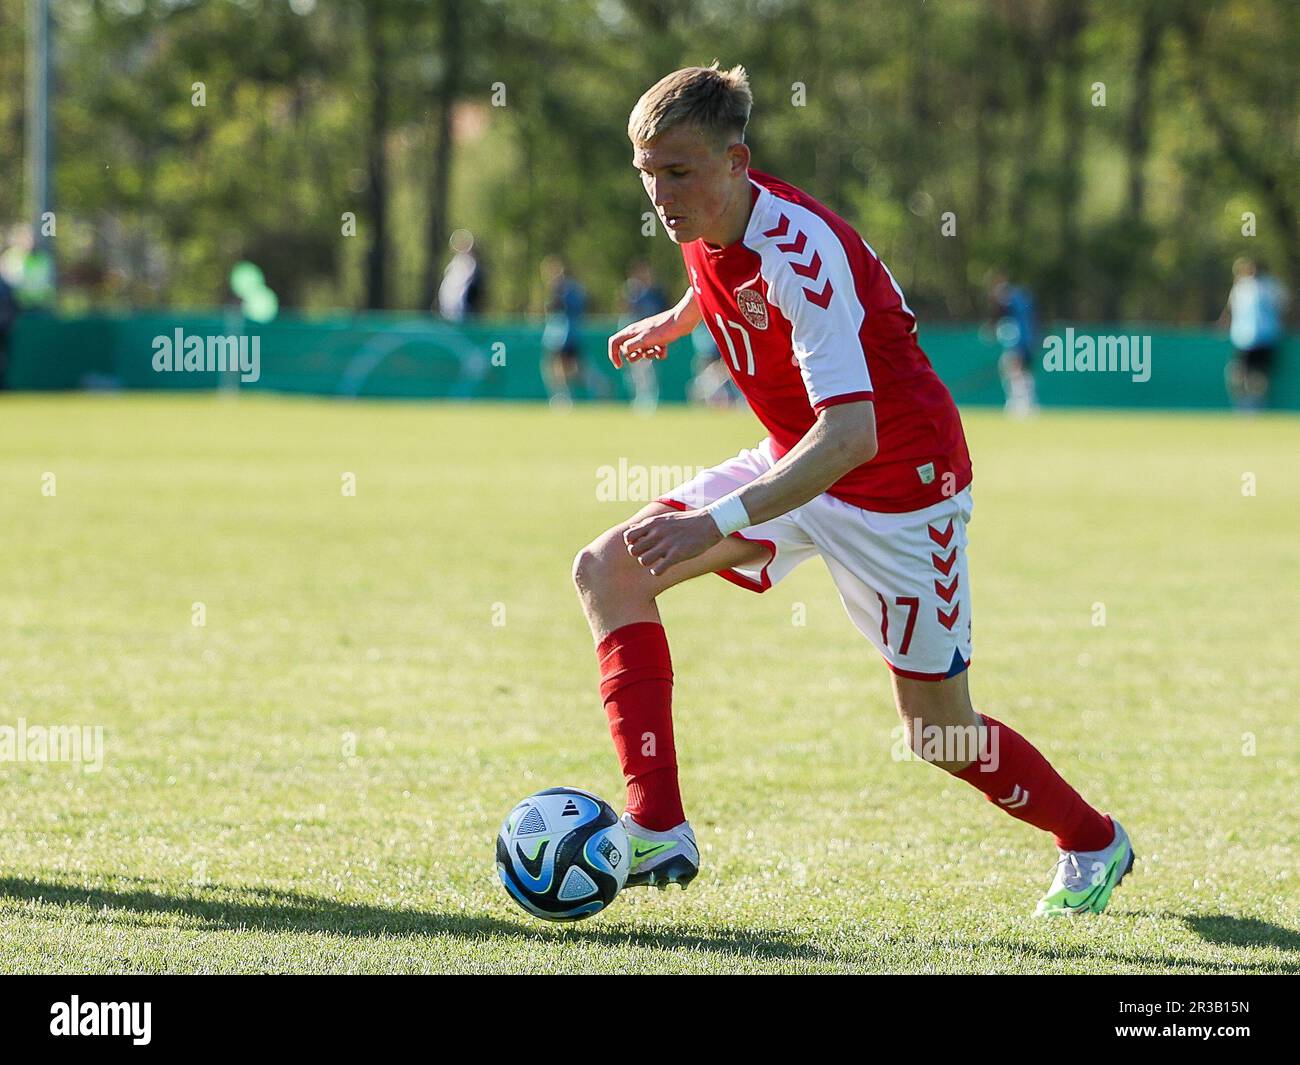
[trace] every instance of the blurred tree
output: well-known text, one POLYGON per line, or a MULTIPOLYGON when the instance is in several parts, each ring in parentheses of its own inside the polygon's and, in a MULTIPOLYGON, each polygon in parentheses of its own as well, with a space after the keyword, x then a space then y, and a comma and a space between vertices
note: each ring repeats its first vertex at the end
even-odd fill
POLYGON ((1296 179, 1297 75, 1300 11, 1294 4, 1271 12, 1256 12, 1253 5, 1238 3, 1223 5, 1229 12, 1193 3, 1180 4, 1178 23, 1186 48, 1185 80, 1224 160, 1257 193, 1283 235, 1276 246, 1293 281, 1300 278, 1300 184, 1296 179), (1276 16, 1255 22, 1258 15, 1276 16))
POLYGON ((0 5, 0 41, 5 42, 5 47, 0 48, 0 165, 0 171, 6 178, 0 182, 0 247, 5 243, 4 223, 26 220, 24 173, 20 149, 24 142, 25 49, 21 45, 26 37, 25 5, 14 0, 4 0, 0 5))
POLYGON ((389 14, 385 0, 360 0, 359 8, 364 28, 364 40, 370 60, 369 96, 370 102, 366 146, 369 198, 369 218, 372 234, 367 258, 366 307, 375 311, 386 307, 388 240, 388 160, 389 102, 391 94, 388 31, 389 14))
POLYGON ((461 92, 465 42, 463 33, 462 0, 441 0, 436 6, 440 22, 439 57, 441 71, 432 100, 436 128, 432 172, 430 185, 427 233, 428 256, 425 268, 420 302, 425 308, 434 307, 441 276, 442 256, 445 252, 449 234, 448 215, 452 169, 453 134, 452 121, 456 102, 461 92))
MULTIPOLYGON (((1300 284, 1297 97, 1300 92, 1300 10, 1292 0, 1135 0, 1130 6, 1059 0, 971 0, 959 4, 762 0, 393 0, 56 0, 58 254, 74 300, 105 305, 207 305, 227 299, 226 272, 242 257, 259 263, 285 307, 429 307, 442 271, 449 231, 469 227, 491 272, 490 313, 540 312, 539 262, 548 253, 565 254, 598 310, 616 311, 628 263, 648 256, 663 284, 682 284, 680 258, 660 231, 630 164, 624 120, 639 94, 667 71, 686 64, 746 64, 757 101, 749 135, 756 166, 792 180, 851 220, 891 267, 923 318, 980 315, 985 271, 999 265, 1031 286, 1052 314, 1205 319, 1221 306, 1231 258, 1248 248, 1300 284)), ((15 176, 22 131, 23 49, 0 49, 0 149, 15 176)), ((21 181, 0 182, 0 227, 23 219, 21 181)), ((9 42, 25 33, 22 0, 0 0, 0 34, 9 42)))

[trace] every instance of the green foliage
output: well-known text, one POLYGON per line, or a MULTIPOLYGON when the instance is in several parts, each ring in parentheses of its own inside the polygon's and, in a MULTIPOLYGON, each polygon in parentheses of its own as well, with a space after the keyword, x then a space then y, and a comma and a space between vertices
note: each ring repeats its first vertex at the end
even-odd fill
MULTIPOLYGON (((547 253, 565 253, 599 310, 616 311, 627 264, 647 255, 670 284, 680 281, 680 259, 665 237, 641 235, 645 199, 630 167, 624 119, 638 95, 664 72, 689 63, 745 63, 757 98, 749 135, 757 167, 790 179, 851 219, 894 270, 914 306, 928 318, 980 316, 985 271, 1000 264, 1039 289, 1046 310, 1060 315, 1207 319, 1221 308, 1233 256, 1252 251, 1294 284, 1300 282, 1296 236, 1300 19, 1291 0, 1147 0, 1129 5, 1078 4, 1077 0, 974 0, 957 4, 842 3, 829 0, 564 0, 376 0, 290 5, 287 0, 54 0, 58 77, 56 202, 63 277, 96 303, 208 305, 227 299, 226 271, 240 257, 259 262, 286 307, 358 306, 377 299, 367 259, 376 247, 384 260, 382 304, 417 308, 431 254, 440 270, 446 248, 429 248, 431 232, 469 226, 490 273, 489 308, 498 313, 541 310, 540 262, 547 253), (437 197, 438 116, 451 106, 451 187, 437 197), (343 235, 345 211, 356 215, 356 236, 343 235), (194 83, 204 83, 206 106, 193 106, 194 83), (1257 236, 1242 236, 1245 213, 1254 215, 1257 236), (446 43, 456 25, 455 79, 446 43)), ((16 146, 22 128, 23 56, 12 47, 0 53, 0 140, 16 146)), ((8 41, 23 37, 23 4, 2 0, 0 32, 8 41)), ((0 184, 0 222, 22 218, 21 182, 0 184)))

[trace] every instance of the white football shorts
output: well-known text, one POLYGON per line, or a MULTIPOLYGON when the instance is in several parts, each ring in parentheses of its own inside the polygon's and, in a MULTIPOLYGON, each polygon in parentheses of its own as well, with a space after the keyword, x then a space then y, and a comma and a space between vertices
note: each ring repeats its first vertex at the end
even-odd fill
MULTIPOLYGON (((969 665, 972 645, 971 608, 966 552, 972 504, 970 488, 920 511, 897 513, 870 512, 824 492, 790 512, 731 535, 762 544, 770 552, 767 561, 718 572, 725 580, 758 593, 768 590, 808 557, 823 557, 851 621, 875 646, 894 673, 915 679, 936 680, 957 675, 969 665)), ((700 508, 756 479, 775 464, 769 437, 755 447, 700 473, 657 500, 680 510, 700 508)))

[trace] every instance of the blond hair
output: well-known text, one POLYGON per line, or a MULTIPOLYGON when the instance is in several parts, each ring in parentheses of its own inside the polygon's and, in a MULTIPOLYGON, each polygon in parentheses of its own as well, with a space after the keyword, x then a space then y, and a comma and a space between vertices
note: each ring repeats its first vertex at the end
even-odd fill
POLYGON ((672 127, 692 123, 709 136, 720 140, 729 137, 742 140, 752 107, 752 96, 746 71, 740 64, 724 72, 716 61, 709 67, 689 67, 678 70, 664 77, 642 95, 629 116, 628 135, 634 144, 646 144, 672 127))

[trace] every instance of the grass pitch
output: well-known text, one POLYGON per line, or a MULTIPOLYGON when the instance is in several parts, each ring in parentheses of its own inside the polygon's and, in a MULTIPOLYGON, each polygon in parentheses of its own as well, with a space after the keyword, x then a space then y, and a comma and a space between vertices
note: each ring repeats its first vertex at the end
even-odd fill
POLYGON ((509 806, 531 790, 567 782, 621 800, 621 783, 596 691, 595 655, 568 576, 576 549, 641 504, 597 499, 602 464, 712 465, 762 436, 751 414, 586 408, 563 417, 529 406, 371 404, 275 398, 120 396, 0 396, 0 726, 102 726, 103 766, 0 761, 0 970, 33 972, 627 971, 1300 972, 1300 624, 1297 619, 1300 423, 1295 418, 1059 413, 1016 424, 988 411, 965 415, 976 467, 972 550, 975 703, 1025 732, 1092 801, 1124 818, 1140 860, 1104 917, 1060 923, 1028 917, 1056 858, 1049 841, 930 766, 897 760, 886 669, 847 619, 822 564, 814 560, 762 597, 706 576, 661 599, 676 665, 676 718, 686 803, 703 847, 703 872, 688 892, 627 892, 605 913, 574 927, 550 927, 518 911, 495 879, 492 837, 509 806))

